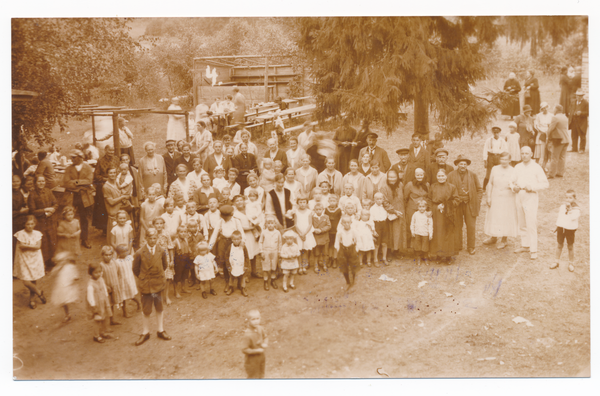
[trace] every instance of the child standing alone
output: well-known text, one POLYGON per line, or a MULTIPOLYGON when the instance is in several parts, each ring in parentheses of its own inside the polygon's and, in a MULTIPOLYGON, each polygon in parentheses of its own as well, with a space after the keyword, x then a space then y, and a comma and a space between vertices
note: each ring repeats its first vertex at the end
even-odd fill
POLYGON ((313 234, 312 216, 312 212, 308 207, 308 198, 304 196, 297 197, 297 203, 298 207, 295 211, 294 221, 296 234, 298 234, 301 253, 301 264, 299 273, 306 275, 310 257, 312 250, 317 245, 313 234))
POLYGON ((416 255, 419 257, 417 264, 425 263, 425 257, 429 250, 429 242, 433 236, 433 223, 432 218, 428 217, 426 213, 427 209, 427 202, 421 199, 418 203, 418 211, 413 214, 410 227, 413 240, 412 241, 412 246, 416 255))
POLYGON ((297 235, 292 231, 288 230, 283 235, 284 244, 281 248, 279 255, 281 258, 281 268, 283 272, 283 291, 287 293, 288 292, 287 285, 288 277, 290 280, 290 288, 295 289, 294 280, 294 275, 297 274, 299 266, 298 260, 300 256, 300 250, 296 242, 297 235))
POLYGON ((57 254, 60 252, 69 252, 76 255, 81 255, 80 244, 80 236, 81 230, 79 220, 75 219, 74 206, 68 205, 63 210, 62 214, 63 218, 59 223, 57 230, 57 243, 56 250, 57 254))
POLYGON ((279 254, 282 244, 282 240, 281 233, 276 228, 276 218, 270 216, 266 222, 266 229, 263 230, 259 240, 259 250, 262 255, 262 266, 264 281, 264 290, 269 291, 269 280, 274 289, 278 288, 277 284, 275 283, 279 254))
POLYGON ((265 372, 265 356, 264 349, 268 347, 268 339, 264 329, 260 324, 261 317, 259 310, 253 310, 248 313, 249 326, 244 334, 242 351, 245 355, 245 369, 249 380, 250 379, 257 379, 264 378, 265 372))
POLYGON ((112 318, 112 312, 106 285, 102 277, 103 270, 101 264, 97 263, 91 263, 88 268, 88 273, 90 277, 87 288, 87 301, 91 311, 92 318, 96 323, 97 326, 94 335, 93 340, 99 343, 104 343, 106 338, 112 338, 108 333, 108 322, 109 318, 112 318))
POLYGON ((338 253, 337 255, 341 271, 343 274, 347 284, 347 291, 355 285, 355 277, 359 268, 359 264, 356 245, 357 239, 355 231, 351 228, 352 224, 352 220, 349 216, 345 215, 341 220, 342 227, 338 231, 336 235, 335 248, 338 253))
POLYGON ((578 222, 581 212, 579 207, 575 201, 576 197, 576 194, 574 190, 568 190, 566 193, 566 203, 560 206, 556 223, 557 240, 558 244, 556 252, 556 262, 551 265, 549 269, 554 269, 558 268, 560 258, 564 245, 565 238, 567 242, 569 260, 569 264, 568 268, 570 272, 574 272, 574 247, 575 233, 578 228, 578 222))

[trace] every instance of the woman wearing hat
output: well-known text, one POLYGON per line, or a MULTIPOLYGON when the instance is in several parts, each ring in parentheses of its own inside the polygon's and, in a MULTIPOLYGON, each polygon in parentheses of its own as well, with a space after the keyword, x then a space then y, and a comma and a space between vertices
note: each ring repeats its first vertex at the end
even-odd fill
POLYGON ((534 122, 534 118, 532 116, 532 108, 528 105, 523 106, 523 114, 520 115, 514 120, 517 125, 517 129, 520 136, 520 147, 529 146, 533 152, 535 145, 535 136, 533 126, 534 122))
POLYGON ((540 101, 539 84, 537 78, 534 77, 535 71, 531 70, 527 71, 526 78, 524 85, 524 101, 525 105, 529 105, 531 107, 533 115, 538 114, 540 110, 540 101))
POLYGON ((521 91, 521 87, 518 81, 517 81, 515 73, 509 73, 509 79, 505 82, 503 90, 510 95, 510 100, 508 105, 502 109, 502 115, 510 116, 511 121, 516 115, 517 117, 520 113, 520 109, 519 92, 521 91))
POLYGON ((547 133, 552 120, 553 114, 548 111, 550 106, 545 102, 540 103, 540 112, 536 116, 534 122, 534 128, 536 132, 536 143, 533 157, 539 165, 540 164, 544 169, 548 159, 547 152, 547 133))

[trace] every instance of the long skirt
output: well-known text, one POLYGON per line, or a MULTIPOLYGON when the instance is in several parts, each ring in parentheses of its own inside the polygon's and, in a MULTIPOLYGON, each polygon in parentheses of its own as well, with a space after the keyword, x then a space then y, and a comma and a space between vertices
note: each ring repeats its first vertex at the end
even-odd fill
POLYGON ((512 116, 516 116, 520 115, 520 100, 518 95, 511 95, 511 99, 509 104, 502 110, 502 115, 512 116))
POLYGON ((94 200, 93 212, 92 221, 92 226, 100 230, 105 231, 107 228, 107 222, 108 218, 103 191, 103 187, 104 183, 95 183, 96 193, 94 200))
POLYGON ((458 254, 458 250, 456 244, 455 229, 454 222, 449 218, 445 212, 441 212, 435 207, 433 211, 433 237, 430 244, 429 252, 431 256, 446 257, 454 256, 458 254))

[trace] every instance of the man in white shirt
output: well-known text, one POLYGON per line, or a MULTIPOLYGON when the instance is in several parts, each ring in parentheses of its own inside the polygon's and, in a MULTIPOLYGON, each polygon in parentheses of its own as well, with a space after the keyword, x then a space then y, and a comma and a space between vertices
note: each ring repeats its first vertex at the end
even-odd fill
POLYGON ((515 178, 512 182, 512 189, 516 194, 516 203, 519 231, 521 239, 521 247, 515 250, 515 253, 530 252, 532 260, 537 259, 537 216, 539 200, 538 191, 549 187, 549 183, 543 170, 540 165, 531 160, 532 156, 532 152, 530 146, 522 146, 521 153, 522 162, 515 166, 515 178))
POLYGON ((492 128, 493 136, 488 138, 485 143, 483 149, 483 155, 484 165, 486 169, 486 174, 483 183, 483 190, 485 191, 488 183, 492 168, 495 166, 500 164, 500 154, 503 152, 508 151, 508 145, 505 139, 500 138, 501 128, 495 124, 492 128))

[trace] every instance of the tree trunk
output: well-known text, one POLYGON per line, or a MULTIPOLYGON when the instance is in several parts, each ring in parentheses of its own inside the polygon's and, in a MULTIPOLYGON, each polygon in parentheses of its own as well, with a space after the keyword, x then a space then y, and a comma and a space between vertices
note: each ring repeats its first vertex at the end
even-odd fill
POLYGON ((429 139, 429 105, 423 96, 417 96, 414 100, 414 131, 422 136, 422 140, 429 139))

